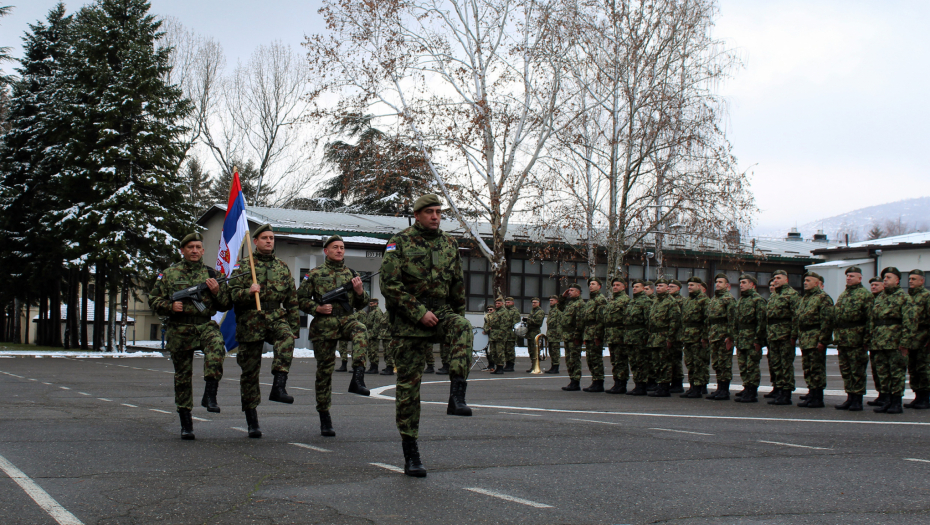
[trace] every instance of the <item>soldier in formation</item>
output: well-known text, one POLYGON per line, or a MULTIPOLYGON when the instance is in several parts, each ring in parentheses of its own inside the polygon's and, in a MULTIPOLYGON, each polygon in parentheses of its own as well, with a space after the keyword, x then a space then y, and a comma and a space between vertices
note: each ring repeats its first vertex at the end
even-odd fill
POLYGON ((678 341, 681 319, 681 310, 677 300, 672 297, 668 288, 668 279, 657 279, 655 283, 656 300, 651 308, 647 324, 648 332, 647 346, 649 355, 652 361, 653 372, 657 385, 656 389, 648 394, 654 397, 669 397, 673 379, 673 354, 678 341))
POLYGON ((617 276, 611 282, 612 299, 603 308, 603 318, 605 341, 609 349, 614 385, 605 392, 612 394, 626 394, 630 368, 630 359, 627 347, 623 340, 624 335, 625 313, 630 298, 626 291, 626 281, 624 276, 617 276))
POLYGON ((706 286, 701 278, 695 276, 687 280, 688 291, 689 295, 682 305, 681 332, 679 339, 684 346, 684 357, 688 373, 690 387, 688 391, 682 394, 681 398, 702 398, 709 380, 709 350, 707 336, 707 306, 709 301, 706 291, 706 286))
POLYGON ((530 369, 526 372, 532 372, 539 361, 539 355, 536 343, 536 337, 541 333, 541 329, 544 322, 546 313, 540 306, 541 303, 539 297, 534 297, 531 302, 532 308, 530 314, 526 317, 527 329, 526 340, 531 363, 530 369))
POLYGON ((874 362, 879 378, 879 389, 881 405, 874 409, 875 412, 897 414, 903 412, 902 399, 907 369, 908 352, 912 344, 912 336, 917 330, 916 312, 910 305, 909 297, 900 287, 901 272, 896 267, 888 267, 881 271, 884 287, 882 292, 875 300, 870 314, 867 341, 870 352, 875 353, 874 362))
POLYGON ((582 313, 583 333, 584 346, 586 353, 588 367, 592 377, 592 384, 582 390, 586 392, 598 393, 605 391, 603 386, 605 372, 603 362, 603 346, 604 328, 602 316, 602 310, 608 301, 601 293, 602 282, 597 278, 593 278, 588 281, 589 291, 589 299, 585 301, 582 313))
POLYGON ((911 338, 908 350, 908 370, 910 377, 910 387, 915 393, 915 399, 911 402, 903 405, 907 408, 918 409, 930 409, 930 349, 928 345, 930 341, 930 292, 925 287, 925 278, 923 270, 912 270, 908 276, 911 316, 915 319, 916 329, 911 338))
POLYGON ((503 297, 498 297, 495 301, 494 311, 488 315, 486 325, 489 338, 489 348, 488 352, 489 366, 491 373, 500 375, 504 373, 505 367, 505 346, 507 342, 507 323, 509 320, 509 314, 504 308, 504 301, 503 297))
POLYGON ((652 301, 645 291, 645 281, 637 279, 632 282, 633 297, 626 305, 624 331, 624 340, 630 355, 630 365, 635 388, 627 392, 627 395, 640 396, 647 395, 648 381, 652 372, 650 362, 650 357, 647 345, 649 333, 647 325, 652 307, 652 301))
POLYGON ((561 326, 562 322, 562 315, 561 311, 558 307, 558 296, 554 295, 549 297, 550 308, 546 320, 547 331, 546 335, 549 348, 549 352, 551 364, 550 368, 544 373, 551 374, 558 374, 560 365, 561 355, 561 344, 563 339, 561 326))
POLYGON ((515 306, 513 297, 507 297, 500 321, 503 325, 502 327, 506 333, 506 338, 504 348, 504 359, 505 363, 504 372, 515 372, 514 366, 515 366, 516 353, 515 349, 517 336, 513 326, 521 321, 521 315, 515 306))
POLYGON ((735 330, 735 323, 736 301, 730 293, 730 285, 727 275, 719 272, 715 275, 714 288, 714 295, 707 304, 706 319, 707 338, 710 351, 711 362, 716 376, 717 389, 705 398, 712 400, 729 400, 729 386, 732 379, 732 367, 735 330))
POLYGON ((768 404, 779 405, 793 405, 791 397, 795 387, 794 361, 796 356, 795 347, 798 336, 795 319, 800 298, 798 294, 788 283, 788 274, 783 269, 773 272, 770 296, 766 304, 767 338, 768 359, 773 389, 771 393, 765 396, 773 399, 768 404))
POLYGON ((826 347, 832 342, 833 324, 833 299, 823 291, 823 277, 814 272, 809 272, 804 275, 804 292, 798 304, 795 319, 798 344, 802 352, 802 367, 809 394, 798 405, 799 407, 814 408, 824 408, 823 393, 826 386, 826 347))
MULTIPOLYGON (((684 393, 683 385, 684 377, 682 365, 684 346, 682 341, 679 338, 674 345, 669 355, 672 372, 672 379, 670 393, 684 393)), ((682 284, 679 280, 671 279, 668 282, 668 287, 669 295, 678 303, 680 310, 683 306, 685 299, 681 294, 682 284)))
POLYGON ((566 364, 570 380, 569 384, 561 388, 566 391, 580 391, 581 374, 580 353, 584 335, 584 302, 581 298, 581 286, 574 282, 561 296, 558 306, 562 311, 562 332, 566 345, 566 364))
POLYGON ((837 299, 834 308, 834 331, 833 335, 837 348, 839 367, 848 399, 834 408, 842 410, 863 411, 863 397, 866 391, 866 368, 868 364, 868 350, 865 345, 866 333, 869 314, 873 303, 873 295, 862 284, 862 275, 860 267, 852 266, 845 271, 846 287, 837 299))
POLYGON ((762 353, 762 347, 766 346, 767 329, 766 318, 766 300, 756 291, 757 279, 749 274, 744 274, 739 277, 740 298, 737 302, 734 315, 734 332, 736 340, 738 366, 744 389, 737 396, 737 402, 748 403, 757 402, 757 392, 760 381, 760 364, 762 353))

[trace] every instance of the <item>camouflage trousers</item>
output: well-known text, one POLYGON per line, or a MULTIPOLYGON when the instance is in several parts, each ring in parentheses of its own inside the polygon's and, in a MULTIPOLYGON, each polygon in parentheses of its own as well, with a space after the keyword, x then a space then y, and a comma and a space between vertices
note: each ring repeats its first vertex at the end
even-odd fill
POLYGON ((644 345, 636 345, 634 346, 626 346, 629 350, 630 366, 634 383, 648 383, 652 373, 651 360, 648 348, 644 345))
POLYGON ((261 403, 261 395, 259 383, 259 379, 264 341, 254 341, 252 342, 240 342, 236 356, 237 363, 241 369, 240 384, 240 393, 242 408, 244 410, 256 408, 261 403))
POLYGON ((192 379, 194 350, 202 349, 204 356, 204 379, 211 379, 219 381, 223 375, 223 364, 225 357, 225 348, 222 335, 216 322, 211 321, 200 325, 186 325, 168 326, 166 333, 166 348, 170 353, 175 372, 174 377, 174 386, 176 407, 191 410, 193 406, 193 398, 192 379))
MULTIPOLYGON (((395 337, 391 343, 394 349, 397 370, 396 391, 396 425, 402 437, 417 439, 418 435, 420 415, 420 386, 427 352, 432 353, 432 342, 428 339, 395 337)), ((439 331, 443 335, 450 346, 449 378, 468 378, 473 341, 473 335, 470 323, 461 315, 449 314, 440 320, 439 331)))
POLYGON ((794 362, 796 354, 795 346, 788 337, 777 341, 769 341, 768 346, 768 361, 773 388, 777 388, 793 392, 796 387, 794 362))
POLYGON ((684 377, 682 365, 683 357, 683 346, 680 342, 675 342, 669 354, 669 365, 671 369, 672 376, 671 383, 677 384, 683 382, 684 377))
POLYGON ((820 350, 813 348, 811 349, 802 349, 802 368, 805 380, 809 389, 825 389, 827 384, 826 377, 826 349, 820 350))
POLYGON ((448 367, 450 355, 451 355, 451 346, 444 343, 440 345, 440 358, 441 362, 444 366, 448 367))
POLYGON ((356 320, 342 323, 338 329, 338 338, 322 338, 313 340, 314 355, 317 363, 315 386, 317 412, 327 411, 331 408, 332 394, 332 377, 335 366, 335 353, 338 342, 350 340, 356 350, 352 365, 353 367, 365 367, 364 357, 368 350, 367 331, 364 325, 356 320))
POLYGON ((548 340, 547 342, 548 346, 549 358, 552 365, 559 365, 561 361, 561 341, 554 341, 548 340))
POLYGON ((718 384, 722 381, 728 382, 732 381, 733 355, 732 349, 727 350, 725 340, 711 341, 709 344, 712 368, 714 369, 716 380, 718 384))
POLYGON ((880 385, 880 381, 876 361, 877 351, 869 351, 869 358, 871 370, 871 374, 873 379, 873 383, 876 391, 880 393, 882 392, 880 385))
POLYGON ((566 341, 566 366, 570 380, 575 381, 580 381, 582 376, 581 365, 581 359, 582 345, 574 341, 570 342, 566 341))
POLYGON ((620 343, 610 343, 608 346, 612 370, 612 378, 616 383, 627 384, 630 374, 630 365, 631 361, 628 347, 620 343))
POLYGON ((383 349, 383 354, 386 367, 390 368, 394 368, 394 354, 393 349, 391 345, 391 339, 378 339, 383 349))
POLYGON ((515 362, 516 356, 515 348, 516 346, 516 339, 512 340, 507 340, 505 344, 504 349, 505 354, 504 357, 506 363, 510 363, 515 362))
POLYGON ((689 383, 694 386, 704 386, 708 384, 709 380, 710 348, 699 341, 695 342, 684 343, 684 358, 688 373, 689 383))
POLYGON ((535 340, 536 336, 540 334, 540 330, 534 330, 532 331, 528 331, 526 337, 526 342, 529 356, 532 362, 538 361, 538 349, 535 340))
POLYGON ((896 396, 902 396, 904 391, 907 365, 907 358, 897 349, 890 349, 888 350, 872 350, 874 357, 874 363, 878 373, 880 383, 879 392, 896 396))
POLYGON ((910 378, 910 386, 913 391, 930 391, 930 351, 925 346, 915 350, 910 350, 908 354, 908 371, 910 378))
POLYGON ((749 386, 758 387, 760 383, 760 375, 761 349, 757 350, 751 345, 748 349, 739 348, 737 352, 737 360, 741 381, 744 387, 749 386))
POLYGON ((504 349, 505 341, 490 341, 488 348, 488 356, 489 364, 494 365, 505 365, 504 353, 505 355, 504 349))
POLYGON ((839 368, 843 379, 845 391, 850 394, 855 394, 864 395, 866 392, 866 370, 869 360, 867 352, 863 347, 838 346, 838 354, 839 368))
POLYGON ((675 352, 674 347, 669 349, 667 345, 666 346, 650 347, 649 351, 652 356, 654 367, 651 376, 656 383, 672 383, 673 379, 673 356, 675 352))
POLYGON ((593 381, 603 381, 605 376, 605 369, 603 359, 603 346, 596 341, 592 340, 587 340, 583 343, 585 344, 586 360, 593 381))
POLYGON ((282 319, 277 319, 264 329, 264 333, 260 332, 254 333, 258 337, 249 341, 239 341, 240 345, 245 343, 257 345, 260 351, 263 345, 263 342, 267 342, 273 346, 273 351, 272 372, 281 372, 288 373, 293 359, 294 341, 294 337, 287 322, 282 319))
POLYGON ((379 357, 380 347, 380 342, 378 338, 373 338, 368 341, 368 349, 366 359, 368 363, 377 365, 380 361, 380 355, 379 357))

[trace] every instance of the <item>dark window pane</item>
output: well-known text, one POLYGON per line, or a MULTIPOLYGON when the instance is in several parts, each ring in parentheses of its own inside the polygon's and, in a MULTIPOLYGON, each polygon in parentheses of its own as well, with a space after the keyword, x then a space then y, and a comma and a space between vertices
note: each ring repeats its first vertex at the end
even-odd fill
POLYGON ((468 304, 468 311, 484 311, 486 304, 485 298, 480 297, 469 297, 468 304))
POLYGON ((509 296, 517 296, 522 295, 522 278, 518 276, 511 276, 510 281, 509 296))
POLYGON ((470 264, 470 271, 481 271, 485 272, 488 271, 488 263, 487 259, 483 258, 472 258, 470 264))
POLYGON ((693 276, 693 268, 678 268, 677 279, 684 283, 687 279, 693 276))
POLYGON ((547 261, 542 263, 542 268, 543 274, 549 276, 558 274, 558 262, 547 261))
POLYGON ((524 261, 524 272, 528 274, 539 274, 541 270, 542 264, 538 261, 524 261))
POLYGON ((557 280, 553 278, 549 278, 548 276, 543 276, 542 285, 542 293, 544 301, 549 296, 557 294, 557 280))
POLYGON ((629 277, 632 279, 643 279, 643 266, 639 265, 629 265, 629 277))
POLYGON ((539 295, 540 289, 540 281, 539 277, 526 277, 524 283, 524 295, 531 298, 539 295))
POLYGON ((586 278, 590 277, 589 267, 587 263, 577 263, 576 275, 580 277, 586 278))
POLYGON ((709 283, 709 291, 711 288, 709 281, 709 269, 694 269, 694 276, 700 277, 705 283, 709 283))
POLYGON ((515 259, 510 261, 511 268, 510 269, 511 273, 523 273, 524 264, 524 260, 517 260, 515 259))
POLYGON ((575 263, 571 262, 561 262, 561 268, 559 274, 567 276, 574 276, 576 270, 575 263))
POLYGON ((485 291, 485 279, 487 276, 486 274, 476 273, 470 273, 469 278, 469 282, 470 286, 469 293, 473 295, 484 295, 485 291))

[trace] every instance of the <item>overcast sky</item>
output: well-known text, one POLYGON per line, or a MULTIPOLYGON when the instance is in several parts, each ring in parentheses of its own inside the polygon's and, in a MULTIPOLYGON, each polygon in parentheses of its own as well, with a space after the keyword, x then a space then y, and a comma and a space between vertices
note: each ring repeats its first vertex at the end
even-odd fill
MULTIPOLYGON (((752 170, 752 186, 760 211, 755 222, 759 231, 782 229, 870 205, 930 194, 930 175, 924 154, 930 134, 930 106, 926 100, 930 83, 930 44, 925 23, 930 19, 930 2, 919 0, 904 1, 802 0, 723 0, 715 34, 739 52, 744 65, 722 89, 730 104, 727 132, 742 168, 752 170)), ((317 12, 320 0, 267 0, 263 2, 235 0, 151 0, 153 13, 175 17, 199 34, 216 38, 224 47, 230 70, 239 59, 245 61, 255 47, 276 40, 298 47, 304 35, 325 30, 317 12)), ((0 3, 15 5, 12 14, 0 20, 0 46, 13 45, 13 56, 21 57, 20 38, 28 24, 44 17, 55 4, 55 0, 7 0, 0 3)), ((86 2, 66 3, 71 12, 86 2)))

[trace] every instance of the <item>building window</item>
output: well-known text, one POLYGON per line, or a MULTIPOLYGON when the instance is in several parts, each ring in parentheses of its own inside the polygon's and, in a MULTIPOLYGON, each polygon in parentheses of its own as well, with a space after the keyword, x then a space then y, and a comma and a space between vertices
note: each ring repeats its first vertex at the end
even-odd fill
POLYGON ((149 340, 156 341, 161 340, 160 328, 160 324, 151 324, 150 327, 150 335, 149 340))

